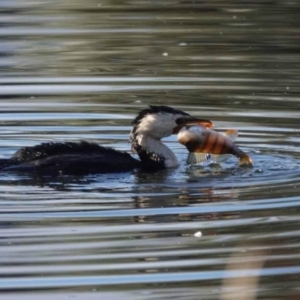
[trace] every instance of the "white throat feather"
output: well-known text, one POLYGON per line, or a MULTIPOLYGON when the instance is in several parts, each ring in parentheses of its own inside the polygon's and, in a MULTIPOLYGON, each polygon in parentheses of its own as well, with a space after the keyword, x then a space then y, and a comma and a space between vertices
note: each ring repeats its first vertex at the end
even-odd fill
POLYGON ((179 165, 178 161, 175 155, 161 140, 163 138, 171 135, 173 130, 176 125, 175 120, 180 116, 166 113, 159 113, 157 114, 149 114, 143 117, 134 127, 131 132, 130 139, 132 146, 132 150, 138 154, 141 160, 141 161, 156 164, 160 164, 164 168, 170 168, 175 167, 179 165))
POLYGON ((179 165, 179 163, 174 153, 160 140, 153 138, 149 136, 140 134, 135 138, 136 145, 133 144, 133 150, 140 156, 141 160, 151 160, 155 163, 159 163, 163 164, 165 168, 170 168, 175 167, 179 165))

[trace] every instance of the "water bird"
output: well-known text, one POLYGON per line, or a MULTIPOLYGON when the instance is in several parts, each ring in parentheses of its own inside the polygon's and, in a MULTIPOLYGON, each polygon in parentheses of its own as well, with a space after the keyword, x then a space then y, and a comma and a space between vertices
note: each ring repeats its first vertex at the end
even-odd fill
POLYGON ((252 165, 252 160, 247 154, 237 147, 234 142, 238 135, 238 131, 234 129, 229 130, 223 134, 215 131, 210 128, 203 126, 183 126, 179 132, 177 138, 180 143, 186 146, 189 152, 187 163, 192 164, 201 163, 209 159, 212 153, 215 157, 215 161, 219 163, 220 162, 228 158, 228 155, 232 155, 236 156, 239 160, 239 165, 252 165))
POLYGON ((130 139, 132 151, 138 155, 140 159, 136 159, 127 153, 86 141, 72 142, 55 142, 43 143, 35 146, 22 148, 15 153, 11 158, 5 159, 0 159, 0 171, 8 171, 34 173, 41 175, 80 175, 102 173, 107 173, 126 172, 136 170, 141 170, 154 171, 178 166, 178 160, 174 154, 160 139, 178 133, 183 126, 193 125, 198 124, 207 127, 211 127, 212 123, 208 120, 198 119, 183 111, 167 106, 149 106, 149 108, 141 110, 132 122, 133 127, 130 134, 130 139))

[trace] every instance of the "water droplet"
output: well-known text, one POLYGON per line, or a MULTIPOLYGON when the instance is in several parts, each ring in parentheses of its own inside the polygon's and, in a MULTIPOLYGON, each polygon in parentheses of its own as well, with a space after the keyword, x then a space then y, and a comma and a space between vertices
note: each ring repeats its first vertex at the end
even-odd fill
POLYGON ((200 231, 197 232, 193 235, 198 238, 201 237, 202 237, 202 232, 200 231))

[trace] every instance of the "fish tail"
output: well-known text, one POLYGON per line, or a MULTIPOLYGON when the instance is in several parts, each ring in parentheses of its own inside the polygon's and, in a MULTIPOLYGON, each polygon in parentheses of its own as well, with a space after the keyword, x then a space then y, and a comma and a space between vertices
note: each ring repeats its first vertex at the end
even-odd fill
POLYGON ((244 152, 235 145, 233 149, 232 150, 231 154, 235 155, 239 160, 239 165, 242 166, 252 166, 253 164, 253 163, 250 157, 244 152))
POLYGON ((253 163, 250 157, 245 153, 241 151, 242 153, 238 156, 239 160, 239 165, 242 166, 252 166, 253 164, 253 163))

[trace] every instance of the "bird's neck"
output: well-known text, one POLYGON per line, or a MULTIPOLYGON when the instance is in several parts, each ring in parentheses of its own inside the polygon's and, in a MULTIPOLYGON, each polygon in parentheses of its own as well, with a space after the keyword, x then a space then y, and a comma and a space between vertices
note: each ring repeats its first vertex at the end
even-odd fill
POLYGON ((132 150, 138 154, 142 162, 146 164, 151 168, 152 166, 157 169, 164 168, 170 168, 178 166, 178 161, 174 153, 164 144, 163 144, 161 140, 148 136, 144 134, 136 135, 132 141, 132 150))

